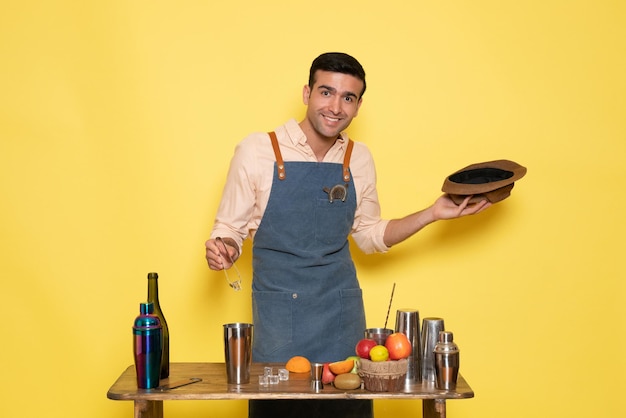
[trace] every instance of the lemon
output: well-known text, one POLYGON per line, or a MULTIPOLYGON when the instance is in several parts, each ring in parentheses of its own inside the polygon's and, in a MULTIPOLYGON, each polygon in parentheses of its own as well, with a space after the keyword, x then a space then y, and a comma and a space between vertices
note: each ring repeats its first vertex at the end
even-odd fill
POLYGON ((376 362, 378 362, 387 361, 389 357, 389 353, 387 348, 385 346, 381 345, 375 345, 370 351, 370 357, 371 361, 376 362))

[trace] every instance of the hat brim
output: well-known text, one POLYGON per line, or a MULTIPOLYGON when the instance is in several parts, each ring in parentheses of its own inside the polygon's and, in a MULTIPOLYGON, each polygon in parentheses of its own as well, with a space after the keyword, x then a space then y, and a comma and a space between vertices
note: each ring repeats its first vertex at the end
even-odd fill
POLYGON ((460 204, 468 196, 472 196, 469 203, 474 203, 485 199, 493 203, 503 200, 509 196, 515 182, 523 177, 528 172, 526 168, 512 161, 506 160, 496 160, 482 163, 473 164, 455 172, 446 178, 442 187, 442 191, 447 193, 456 204, 460 204))

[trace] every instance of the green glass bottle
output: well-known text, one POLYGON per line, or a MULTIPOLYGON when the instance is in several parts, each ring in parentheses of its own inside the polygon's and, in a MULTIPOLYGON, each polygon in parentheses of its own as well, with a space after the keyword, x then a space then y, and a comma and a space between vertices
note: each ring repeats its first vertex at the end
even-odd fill
POLYGON ((148 273, 148 296, 147 301, 153 303, 154 309, 153 314, 159 318, 162 328, 162 352, 160 374, 160 378, 164 379, 168 377, 170 364, 169 357, 169 331, 168 326, 159 302, 158 285, 158 275, 155 271, 148 273))

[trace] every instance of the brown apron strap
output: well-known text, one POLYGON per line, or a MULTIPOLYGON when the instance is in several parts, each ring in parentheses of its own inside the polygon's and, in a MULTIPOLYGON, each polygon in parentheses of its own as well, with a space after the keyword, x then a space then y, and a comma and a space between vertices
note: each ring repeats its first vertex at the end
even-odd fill
POLYGON ((273 131, 269 133, 277 164, 278 176, 280 180, 284 180, 286 176, 284 162, 280 150, 276 134, 273 131))
POLYGON ((346 183, 350 181, 350 177, 349 166, 351 155, 353 149, 354 143, 350 138, 349 140, 346 151, 344 156, 343 167, 343 179, 346 183))
MULTIPOLYGON (((286 176, 284 163, 275 132, 272 131, 268 133, 271 141, 275 156, 277 164, 278 176, 280 180, 284 180, 286 176)), ((354 142, 350 139, 349 139, 348 143, 344 157, 343 166, 343 179, 346 183, 350 181, 350 176, 349 167, 351 156, 352 151, 354 146, 354 142)))

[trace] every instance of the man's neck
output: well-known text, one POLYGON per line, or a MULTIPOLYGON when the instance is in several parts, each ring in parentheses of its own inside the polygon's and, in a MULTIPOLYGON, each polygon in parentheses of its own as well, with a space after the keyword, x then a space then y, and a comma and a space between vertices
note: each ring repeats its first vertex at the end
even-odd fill
POLYGON ((304 121, 299 124, 304 133, 307 139, 306 142, 311 148, 317 160, 321 162, 324 158, 328 151, 330 150, 337 140, 337 138, 330 138, 324 137, 320 135, 304 121))

